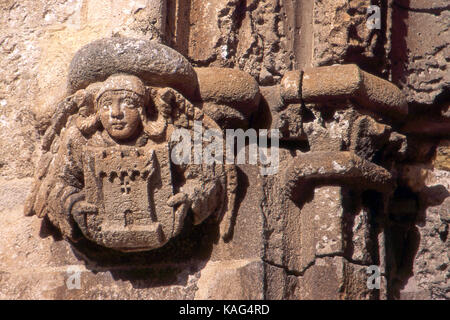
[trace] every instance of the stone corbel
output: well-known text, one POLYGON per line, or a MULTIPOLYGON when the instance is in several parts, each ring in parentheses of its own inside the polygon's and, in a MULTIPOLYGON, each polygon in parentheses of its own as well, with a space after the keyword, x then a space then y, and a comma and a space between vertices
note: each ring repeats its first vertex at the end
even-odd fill
POLYGON ((348 65, 339 65, 320 67, 308 69, 303 72, 297 71, 293 71, 286 73, 281 82, 280 94, 284 104, 304 102, 307 103, 321 103, 329 101, 344 101, 347 99, 353 99, 361 108, 399 120, 403 119, 408 113, 408 107, 406 99, 400 90, 393 84, 388 81, 375 76, 362 70, 356 65, 352 64, 348 65))
POLYGON ((259 86, 255 79, 247 73, 236 69, 224 68, 208 67, 206 68, 195 68, 198 81, 198 88, 194 100, 202 109, 205 113, 213 119, 223 128, 247 128, 251 114, 258 110, 261 94, 260 96, 259 86))
MULTIPOLYGON (((289 269, 296 270, 303 273, 314 265, 319 263, 320 259, 328 259, 324 268, 339 268, 337 260, 359 270, 364 270, 367 266, 379 263, 384 266, 382 260, 377 260, 377 251, 382 250, 382 231, 371 222, 372 217, 378 220, 382 219, 383 211, 371 212, 369 208, 364 206, 360 196, 367 191, 375 191, 380 194, 380 198, 374 197, 372 201, 383 198, 395 188, 395 178, 385 169, 350 152, 311 152, 299 154, 288 163, 281 180, 284 197, 291 200, 286 202, 286 224, 288 230, 296 230, 298 234, 290 236, 292 240, 286 241, 287 245, 286 252, 289 269), (345 205, 349 201, 353 204, 350 206, 345 205)), ((361 288, 366 288, 366 278, 360 277, 355 273, 342 275, 341 281, 351 281, 361 288)), ((320 266, 316 271, 319 278, 328 271, 320 271, 320 266)))
POLYGON ((292 159, 285 170, 283 176, 284 191, 288 198, 296 202, 300 199, 302 194, 309 188, 313 188, 318 185, 353 185, 357 188, 374 190, 380 192, 390 192, 395 186, 394 180, 391 174, 385 169, 369 161, 363 159, 352 152, 311 152, 309 153, 301 154, 292 159))

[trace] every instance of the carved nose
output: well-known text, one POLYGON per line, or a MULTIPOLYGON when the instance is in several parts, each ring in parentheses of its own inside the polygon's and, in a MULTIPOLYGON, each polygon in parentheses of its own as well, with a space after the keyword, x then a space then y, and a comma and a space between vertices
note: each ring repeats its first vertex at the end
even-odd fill
POLYGON ((121 111, 120 104, 118 103, 113 103, 111 107, 111 117, 118 118, 123 117, 123 112, 121 111))

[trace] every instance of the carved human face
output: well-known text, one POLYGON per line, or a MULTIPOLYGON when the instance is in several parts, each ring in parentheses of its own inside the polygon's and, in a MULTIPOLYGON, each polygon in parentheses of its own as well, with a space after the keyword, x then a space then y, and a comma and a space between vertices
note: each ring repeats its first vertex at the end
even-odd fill
POLYGON ((120 140, 125 140, 135 137, 141 129, 141 113, 144 107, 144 102, 142 97, 132 92, 125 90, 119 90, 117 91, 108 91, 101 95, 100 99, 98 101, 98 106, 100 113, 100 119, 103 126, 108 133, 113 139, 120 140))

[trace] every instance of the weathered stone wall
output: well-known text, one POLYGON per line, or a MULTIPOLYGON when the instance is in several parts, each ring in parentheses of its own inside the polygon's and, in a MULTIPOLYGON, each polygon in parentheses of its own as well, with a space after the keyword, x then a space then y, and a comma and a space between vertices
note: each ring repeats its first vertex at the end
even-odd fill
MULTIPOLYGON (((49 299, 195 299, 360 299, 375 298, 450 299, 449 216, 449 133, 449 7, 446 0, 350 0, 171 0, 165 1, 145 0, 50 0, 7 0, 0 2, 0 123, 0 275, 0 298, 49 299), (329 101, 322 103, 291 104, 282 118, 293 119, 289 128, 292 139, 281 143, 280 158, 283 169, 295 156, 315 152, 352 152, 389 170, 396 179, 396 189, 387 195, 363 193, 338 185, 326 185, 308 191, 306 201, 294 202, 281 196, 284 180, 278 177, 261 177, 257 167, 241 166, 239 170, 238 205, 232 241, 225 242, 219 238, 217 225, 189 226, 173 246, 153 253, 132 255, 97 256, 96 247, 85 243, 73 247, 64 240, 47 220, 23 216, 23 206, 31 185, 42 136, 59 101, 66 93, 66 78, 70 61, 77 50, 94 39, 123 36, 161 41, 180 52, 196 67, 223 67, 239 69, 255 77, 268 104, 276 87, 288 71, 338 64, 355 63, 363 70, 391 81, 401 89, 409 103, 409 116, 400 120, 382 119, 364 110, 354 101, 329 101), (381 291, 367 291, 365 267, 380 264, 384 277, 381 291), (381 30, 372 30, 366 27, 368 5, 378 5, 381 9, 381 30), (70 266, 81 271, 81 289, 67 290, 70 266)), ((258 119, 252 119, 253 126, 258 127, 258 119)))
POLYGON ((397 256, 393 267, 396 271, 392 273, 392 297, 411 299, 449 299, 450 287, 448 221, 446 217, 450 209, 448 200, 449 180, 447 163, 449 126, 447 111, 449 104, 449 74, 448 69, 450 53, 448 16, 450 7, 446 1, 422 1, 418 0, 402 1, 393 1, 391 8, 392 16, 391 39, 392 47, 389 54, 392 80, 402 89, 408 99, 410 114, 408 121, 402 130, 410 139, 410 151, 406 160, 399 164, 399 182, 400 188, 392 201, 393 236, 391 241, 397 256))

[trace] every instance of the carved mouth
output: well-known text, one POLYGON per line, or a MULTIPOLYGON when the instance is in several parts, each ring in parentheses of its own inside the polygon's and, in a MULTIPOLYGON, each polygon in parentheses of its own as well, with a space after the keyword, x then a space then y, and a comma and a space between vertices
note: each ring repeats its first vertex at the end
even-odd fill
POLYGON ((121 130, 125 128, 126 124, 124 123, 112 123, 112 125, 111 125, 113 129, 117 130, 121 130))

